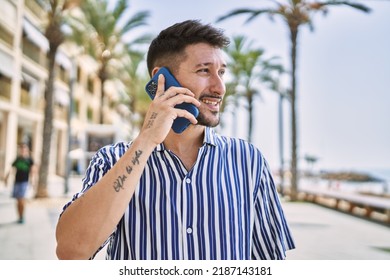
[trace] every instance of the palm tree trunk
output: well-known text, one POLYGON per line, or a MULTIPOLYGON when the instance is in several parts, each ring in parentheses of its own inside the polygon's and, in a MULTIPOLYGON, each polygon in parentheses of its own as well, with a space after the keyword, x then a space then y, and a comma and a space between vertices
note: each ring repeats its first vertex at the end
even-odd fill
POLYGON ((100 124, 104 124, 104 109, 105 93, 104 86, 106 79, 107 81, 106 64, 103 62, 105 61, 102 61, 102 65, 99 71, 98 77, 99 77, 101 84, 101 96, 100 113, 100 117, 99 115, 100 120, 100 124))
POLYGON ((291 178, 290 195, 290 199, 293 201, 297 200, 298 188, 298 175, 297 142, 297 123, 296 100, 296 87, 297 83, 296 78, 297 63, 296 65, 297 55, 297 46, 298 30, 298 26, 290 28, 291 42, 291 76, 292 74, 291 81, 291 131, 291 146, 291 178))
POLYGON ((45 92, 44 124, 43 129, 43 138, 41 160, 39 171, 38 185, 37 188, 36 198, 44 198, 48 197, 47 184, 49 170, 51 139, 53 128, 53 124, 52 122, 53 118, 54 96, 55 61, 57 47, 51 47, 49 51, 48 58, 49 64, 48 71, 49 75, 45 92))
POLYGON ((249 119, 248 136, 248 142, 252 142, 253 124, 253 97, 251 93, 249 93, 248 100, 248 113, 249 119))
POLYGON ((104 116, 103 111, 104 97, 105 93, 104 88, 104 84, 102 80, 101 85, 101 99, 100 110, 100 114, 99 118, 100 118, 99 122, 100 124, 104 124, 104 116))
POLYGON ((238 120, 237 113, 240 103, 239 105, 239 100, 237 96, 234 96, 234 107, 232 111, 233 126, 232 131, 233 132, 232 134, 233 136, 237 136, 238 126, 238 120))

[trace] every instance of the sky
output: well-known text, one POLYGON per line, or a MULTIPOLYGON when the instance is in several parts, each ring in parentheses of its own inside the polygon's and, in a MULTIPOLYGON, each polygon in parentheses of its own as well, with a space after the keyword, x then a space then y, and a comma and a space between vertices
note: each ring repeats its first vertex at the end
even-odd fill
MULTIPOLYGON (((362 171, 374 169, 390 169, 390 92, 389 88, 390 71, 390 2, 368 0, 360 2, 372 8, 371 13, 367 14, 348 7, 332 7, 325 17, 319 13, 314 16, 314 31, 310 31, 307 26, 303 27, 299 36, 297 101, 298 117, 298 152, 300 157, 299 166, 303 168, 308 167, 303 156, 310 155, 319 158, 314 167, 320 170, 351 170, 362 171)), ((152 14, 143 30, 155 34, 174 23, 189 19, 197 19, 223 29, 230 38, 234 35, 243 34, 254 41, 254 46, 264 48, 266 57, 279 56, 285 67, 289 70, 289 38, 285 23, 276 18, 272 23, 267 16, 261 16, 245 25, 246 16, 238 16, 215 24, 217 18, 237 8, 256 8, 275 7, 271 1, 261 0, 203 0, 191 1, 169 0, 160 1, 148 0, 130 0, 131 11, 149 10, 152 14)), ((276 94, 270 91, 262 91, 262 97, 256 104, 256 112, 253 142, 264 154, 272 167, 277 168, 280 163, 278 129, 278 99, 276 94)), ((290 157, 290 143, 289 106, 285 103, 284 134, 284 157, 287 162, 290 157)), ((227 126, 221 133, 245 138, 247 133, 244 129, 235 133, 229 129, 231 120, 227 114, 224 119, 227 126)), ((247 123, 246 111, 239 114, 240 123, 247 123)))

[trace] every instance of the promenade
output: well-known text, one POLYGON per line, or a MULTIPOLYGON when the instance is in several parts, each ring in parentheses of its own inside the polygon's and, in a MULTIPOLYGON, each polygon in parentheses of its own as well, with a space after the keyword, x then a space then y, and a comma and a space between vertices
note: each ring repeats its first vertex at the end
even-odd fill
MULTIPOLYGON (((390 260, 390 227, 314 204, 302 202, 290 202, 281 200, 296 243, 297 249, 288 252, 287 256, 289 260, 390 260)), ((46 199, 30 199, 27 204, 26 213, 26 222, 22 224, 16 224, 17 217, 14 200, 10 198, 10 187, 6 188, 0 184, 0 260, 57 260, 55 253, 55 226, 62 207, 79 188, 81 183, 81 177, 70 177, 69 182, 70 191, 66 198, 63 194, 64 180, 58 176, 50 178, 49 190, 50 198, 46 199)), ((97 255, 96 259, 104 259, 104 252, 97 255)))

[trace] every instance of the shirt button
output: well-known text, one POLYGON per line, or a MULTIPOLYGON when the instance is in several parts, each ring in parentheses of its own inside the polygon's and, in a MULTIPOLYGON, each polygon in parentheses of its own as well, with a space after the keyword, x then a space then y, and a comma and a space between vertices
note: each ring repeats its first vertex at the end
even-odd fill
POLYGON ((189 234, 191 234, 193 232, 192 228, 188 227, 190 228, 187 228, 186 232, 189 234))
POLYGON ((191 179, 190 178, 186 178, 186 183, 189 184, 191 183, 191 179))

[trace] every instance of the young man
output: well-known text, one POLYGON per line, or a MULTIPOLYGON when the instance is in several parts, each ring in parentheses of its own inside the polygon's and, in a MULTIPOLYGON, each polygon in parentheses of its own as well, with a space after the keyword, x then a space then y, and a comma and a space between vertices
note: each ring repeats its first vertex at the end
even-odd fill
POLYGON ((16 199, 17 203, 18 220, 17 222, 21 224, 25 222, 25 216, 24 218, 26 195, 29 187, 34 180, 35 173, 34 162, 30 155, 30 151, 28 145, 23 143, 18 146, 18 154, 16 158, 12 164, 12 169, 5 177, 5 182, 7 182, 10 174, 12 172, 15 174, 12 195, 12 197, 16 199))
POLYGON ((225 93, 223 78, 226 68, 222 50, 229 42, 221 30, 191 20, 176 24, 164 30, 154 39, 149 48, 147 62, 151 77, 163 66, 169 68, 182 87, 164 88, 164 75, 159 75, 156 95, 150 106, 140 133, 131 143, 120 143, 102 148, 93 158, 86 172, 83 189, 65 206, 57 227, 57 254, 60 259, 84 259, 93 258, 97 251, 108 242, 107 259, 284 259, 286 250, 295 248, 289 231, 268 166, 261 152, 247 142, 217 135, 212 128, 218 125, 220 105, 225 93), (171 128, 173 121, 180 116, 186 118, 192 123, 184 132, 177 134, 171 128), (199 109, 197 120, 191 113, 174 107, 184 102, 191 103, 199 109))

